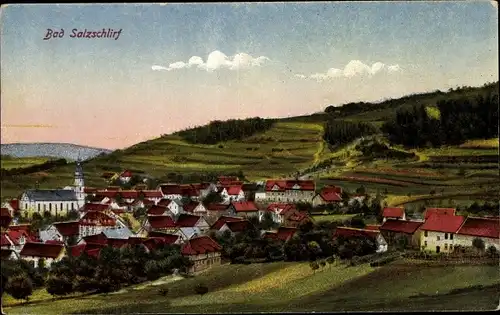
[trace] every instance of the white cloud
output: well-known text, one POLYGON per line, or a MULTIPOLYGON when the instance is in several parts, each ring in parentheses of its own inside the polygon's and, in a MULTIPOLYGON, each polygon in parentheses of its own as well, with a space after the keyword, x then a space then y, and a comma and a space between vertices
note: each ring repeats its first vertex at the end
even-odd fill
POLYGON ((205 63, 202 58, 198 56, 192 56, 187 63, 180 61, 172 63, 167 67, 159 66, 153 66, 152 70, 164 70, 168 71, 181 69, 195 67, 211 72, 223 68, 233 70, 248 69, 252 67, 257 67, 261 66, 266 62, 271 60, 268 57, 262 56, 255 58, 248 54, 244 53, 238 53, 231 58, 217 50, 210 53, 205 63))
POLYGON ((318 73, 312 74, 308 76, 300 74, 294 76, 303 79, 313 79, 319 81, 324 81, 329 79, 342 78, 340 77, 350 78, 360 76, 372 76, 384 72, 389 73, 402 71, 401 67, 397 64, 388 66, 381 62, 376 62, 370 66, 364 63, 359 60, 351 60, 343 69, 333 68, 328 69, 325 73, 318 73))

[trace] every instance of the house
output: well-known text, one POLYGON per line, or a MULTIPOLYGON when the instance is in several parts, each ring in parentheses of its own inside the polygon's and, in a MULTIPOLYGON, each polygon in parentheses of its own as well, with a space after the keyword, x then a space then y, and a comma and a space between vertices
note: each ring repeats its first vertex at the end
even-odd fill
POLYGON ((111 205, 107 204, 97 203, 86 203, 78 210, 81 212, 85 213, 89 211, 97 211, 102 212, 111 211, 112 208, 111 205))
POLYGON ((172 214, 177 215, 183 212, 183 207, 181 201, 180 203, 180 199, 172 199, 174 200, 166 199, 161 199, 157 204, 157 206, 162 206, 167 208, 172 214))
POLYGON ((158 190, 160 190, 162 194, 164 199, 175 200, 181 200, 182 198, 182 190, 180 186, 181 185, 173 184, 161 184, 158 186, 158 190))
POLYGON ((326 186, 321 189, 321 191, 312 198, 312 205, 315 206, 325 205, 330 204, 337 203, 341 205, 342 205, 342 188, 333 186, 326 186))
POLYGON ((223 215, 229 215, 230 211, 230 204, 229 204, 210 203, 205 206, 205 207, 207 211, 207 215, 212 216, 219 217, 223 215))
POLYGON ((312 223, 312 220, 308 213, 305 212, 295 211, 293 212, 292 212, 286 217, 285 221, 285 225, 291 227, 299 227, 303 225, 308 223, 312 223))
POLYGON ((2 208, 4 207, 0 208, 0 227, 5 228, 7 228, 10 224, 12 220, 12 215, 8 208, 2 208))
POLYGON ((182 233, 181 237, 185 236, 188 240, 189 239, 194 236, 200 235, 206 233, 210 228, 210 226, 205 219, 201 216, 194 215, 188 214, 182 213, 184 214, 180 214, 175 223, 176 226, 182 233))
POLYGON ((403 207, 387 207, 383 209, 382 218, 383 216, 383 222, 384 222, 388 219, 402 220, 406 220, 406 218, 405 211, 403 207))
POLYGON ((17 199, 12 199, 2 204, 2 208, 7 208, 11 216, 13 216, 18 213, 20 209, 19 206, 19 200, 17 199))
POLYGON ((65 222, 57 222, 52 225, 57 229, 58 233, 62 236, 62 240, 65 242, 72 237, 75 237, 77 242, 80 235, 80 226, 79 221, 67 221, 65 222))
POLYGON ((356 203, 362 204, 365 199, 366 199, 367 195, 363 194, 356 194, 351 196, 348 202, 348 205, 354 205, 356 203))
POLYGON ((142 196, 142 199, 153 201, 155 204, 159 202, 163 197, 163 195, 161 191, 159 190, 140 190, 138 196, 140 199, 142 196))
POLYGON ((39 238, 41 242, 45 243, 48 241, 56 241, 63 242, 64 240, 63 236, 60 234, 58 230, 54 224, 50 225, 44 229, 39 231, 39 238))
POLYGON ((190 184, 186 184, 188 185, 180 185, 181 189, 181 194, 183 198, 187 198, 191 200, 198 201, 199 199, 200 193, 198 189, 194 186, 190 184))
POLYGON ((3 259, 12 259, 14 260, 19 258, 17 253, 14 250, 14 244, 12 240, 11 240, 6 232, 2 232, 0 235, 0 247, 2 258, 3 259))
POLYGON ((202 182, 203 183, 196 184, 192 184, 192 185, 199 193, 199 199, 203 199, 208 195, 213 192, 215 192, 217 191, 217 187, 216 185, 212 183, 202 182))
POLYGON ((219 176, 216 185, 219 187, 231 185, 234 183, 236 183, 236 185, 241 184, 243 184, 242 183, 237 176, 219 176))
POLYGON ((376 252, 378 253, 387 251, 387 243, 380 231, 374 230, 361 229, 348 227, 337 227, 335 232, 333 236, 334 239, 342 237, 347 239, 353 237, 357 237, 370 239, 374 241, 377 247, 376 252))
POLYGON ((265 187, 266 195, 265 193, 266 200, 270 201, 281 202, 311 202, 315 194, 315 185, 314 181, 310 180, 268 180, 265 187))
POLYGON ((205 207, 201 202, 192 201, 184 205, 183 206, 183 211, 187 213, 190 213, 198 215, 202 215, 207 213, 207 209, 205 207))
POLYGON ((268 231, 264 233, 264 237, 267 238, 276 239, 281 241, 286 242, 290 239, 296 234, 298 230, 296 228, 288 227, 281 227, 277 229, 279 230, 273 231, 268 231))
POLYGON ((131 180, 133 175, 131 171, 127 170, 126 170, 120 174, 118 178, 123 183, 127 183, 131 180))
POLYGON ((196 237, 189 240, 182 246, 181 250, 181 254, 189 259, 193 264, 192 268, 191 266, 188 272, 197 272, 203 270, 212 266, 216 266, 221 264, 221 255, 222 247, 216 242, 208 236, 203 236, 199 237, 196 237))
POLYGON ((156 231, 151 231, 153 232, 148 233, 148 238, 162 238, 164 239, 164 243, 167 244, 171 245, 174 244, 180 244, 181 242, 181 238, 177 235, 170 234, 156 231))
POLYGON ((6 232, 2 233, 4 236, 4 242, 7 242, 2 246, 7 246, 7 244, 10 245, 6 248, 13 251, 14 255, 18 257, 21 251, 25 244, 33 240, 28 234, 26 231, 22 230, 10 230, 10 229, 6 232))
POLYGON ((240 217, 227 216, 223 215, 224 216, 220 216, 210 227, 211 230, 219 231, 227 222, 234 222, 246 220, 244 218, 240 217))
POLYGON ((147 213, 148 217, 150 215, 169 215, 171 214, 170 210, 166 206, 154 205, 150 207, 149 208, 146 213, 147 213))
POLYGON ((499 219, 484 218, 476 217, 467 217, 464 222, 458 230, 455 236, 454 242, 454 246, 461 245, 459 246, 469 247, 473 246, 472 243, 474 239, 478 238, 483 240, 486 249, 491 246, 495 247, 500 252, 500 223, 499 219))
POLYGON ((241 185, 233 185, 231 186, 224 186, 219 189, 219 193, 223 201, 223 203, 227 203, 243 201, 245 200, 245 195, 241 185))
POLYGON ((230 215, 243 217, 246 218, 250 218, 248 217, 254 216, 260 219, 263 211, 260 211, 254 202, 248 201, 245 201, 241 202, 232 202, 229 208, 230 215))
POLYGON ((64 257, 65 251, 64 246, 60 244, 48 244, 36 242, 27 242, 24 246, 20 253, 20 258, 25 260, 34 262, 34 268, 38 267, 41 259, 44 259, 46 267, 50 267, 52 263, 59 261, 64 257))
POLYGON ((246 231, 252 228, 253 228, 253 226, 251 222, 245 219, 241 219, 241 220, 232 221, 228 221, 223 224, 222 227, 215 233, 222 234, 226 231, 228 231, 233 235, 246 231))
POLYGON ((153 231, 176 232, 177 228, 174 220, 171 216, 167 215, 156 215, 152 216, 148 216, 138 234, 144 235, 153 231))
POLYGON ((122 225, 119 224, 115 218, 110 217, 110 215, 97 211, 88 211, 79 221, 79 236, 84 237, 101 233, 103 230, 111 228, 122 228, 122 225))
POLYGON ((465 217, 461 216, 456 216, 454 211, 443 211, 431 212, 429 215, 426 210, 425 221, 419 229, 422 231, 421 236, 420 243, 424 250, 438 253, 442 252, 449 253, 453 251, 455 233, 456 233, 465 221, 465 217))
POLYGON ((420 233, 419 229, 423 222, 417 221, 409 221, 391 218, 384 220, 384 222, 378 229, 382 234, 384 238, 390 247, 399 246, 398 242, 401 238, 405 239, 407 246, 414 248, 419 249, 421 248, 420 241, 420 233))
POLYGON ((268 205, 267 210, 275 213, 276 221, 274 222, 281 224, 285 224, 286 218, 293 212, 294 212, 298 211, 295 204, 291 203, 272 203, 268 205))

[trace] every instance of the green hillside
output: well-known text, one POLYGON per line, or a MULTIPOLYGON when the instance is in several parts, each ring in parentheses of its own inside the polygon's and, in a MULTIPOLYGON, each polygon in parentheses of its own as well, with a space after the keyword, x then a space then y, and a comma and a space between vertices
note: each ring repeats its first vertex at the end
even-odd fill
POLYGON ((498 305, 498 272, 496 266, 440 266, 390 265, 374 268, 365 264, 353 267, 337 264, 327 266, 313 273, 308 263, 292 263, 281 262, 277 263, 243 265, 227 265, 213 268, 193 277, 175 281, 169 277, 153 286, 142 285, 126 288, 117 293, 93 295, 53 301, 48 294, 40 292, 32 304, 13 306, 14 301, 7 297, 5 311, 10 314, 47 314, 58 313, 62 309, 67 313, 159 313, 205 313, 236 312, 333 311, 462 310, 492 310, 498 305), (194 294, 194 286, 201 283, 210 288, 208 293, 202 296, 194 294), (163 296, 157 292, 164 287, 168 289, 167 295, 163 296), (456 289, 465 289, 464 292, 452 292, 456 289), (480 284, 484 288, 476 288, 480 284))
MULTIPOLYGON (((473 140, 461 145, 437 148, 415 149, 406 149, 401 146, 392 144, 378 133, 366 138, 369 142, 358 139, 340 146, 332 147, 323 140, 326 120, 333 120, 369 123, 376 128, 395 115, 396 110, 419 104, 432 107, 439 100, 479 95, 498 89, 496 84, 473 88, 464 88, 447 92, 435 92, 410 96, 378 103, 353 103, 338 107, 328 107, 324 113, 273 120, 273 124, 263 132, 258 132, 239 140, 231 140, 210 144, 191 143, 181 136, 189 131, 164 136, 137 144, 123 150, 118 150, 106 156, 99 156, 84 163, 86 185, 98 187, 108 185, 101 176, 104 171, 119 171, 125 169, 146 173, 162 181, 169 173, 186 174, 231 174, 242 173, 247 180, 294 176, 297 172, 317 178, 320 184, 336 184, 352 191, 363 185, 369 193, 386 192, 386 201, 398 203, 419 198, 436 199, 436 203, 448 202, 448 195, 462 195, 457 199, 482 200, 497 191, 499 186, 497 162, 498 150, 498 138, 473 140), (433 176, 420 176, 422 170, 434 174, 433 176)), ((40 188, 64 187, 73 183, 74 163, 31 174, 2 177, 1 188, 2 199, 16 197, 25 189, 34 187, 37 182, 40 188)), ((437 115, 434 108, 430 114, 437 115)))

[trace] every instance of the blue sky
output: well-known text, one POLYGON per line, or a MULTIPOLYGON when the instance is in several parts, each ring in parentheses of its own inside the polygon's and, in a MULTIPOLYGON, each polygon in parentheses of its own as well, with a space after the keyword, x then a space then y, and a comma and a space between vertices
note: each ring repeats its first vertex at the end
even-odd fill
POLYGON ((461 85, 477 85, 498 80, 498 10, 488 1, 475 2, 401 2, 273 3, 133 5, 12 5, 2 8, 1 20, 2 38, 2 142, 58 141, 115 148, 123 147, 189 126, 203 124, 213 119, 241 118, 251 116, 271 117, 306 114, 322 110, 328 105, 362 100, 369 101, 461 85), (103 28, 122 29, 119 39, 69 39, 72 28, 98 31, 103 28), (65 38, 43 41, 48 28, 65 30, 65 38))

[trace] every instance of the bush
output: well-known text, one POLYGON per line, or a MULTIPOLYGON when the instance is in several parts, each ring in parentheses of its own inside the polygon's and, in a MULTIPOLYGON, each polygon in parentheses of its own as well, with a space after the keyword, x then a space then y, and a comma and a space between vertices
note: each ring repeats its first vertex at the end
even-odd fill
POLYGON ((33 291, 33 284, 31 280, 28 276, 23 274, 24 275, 17 275, 9 279, 7 285, 6 290, 10 295, 16 299, 21 299, 28 300, 33 291))
POLYGON ((203 295, 207 293, 208 291, 208 287, 202 284, 199 284, 195 286, 195 293, 201 295, 203 295))
POLYGON ((63 296, 69 294, 73 292, 73 285, 72 283, 67 277, 63 276, 59 277, 55 276, 52 276, 48 278, 47 283, 47 289, 46 287, 47 292, 53 296, 63 296))

